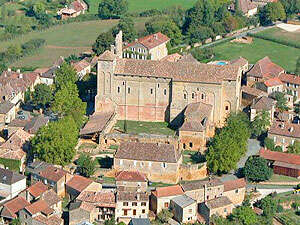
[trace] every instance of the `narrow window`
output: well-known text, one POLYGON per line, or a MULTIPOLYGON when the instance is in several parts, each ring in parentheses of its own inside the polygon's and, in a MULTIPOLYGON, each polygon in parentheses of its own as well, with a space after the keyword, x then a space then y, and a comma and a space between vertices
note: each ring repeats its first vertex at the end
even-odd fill
POLYGON ((135 217, 136 213, 136 209, 133 210, 133 214, 135 217))
POLYGON ((201 94, 201 99, 204 100, 205 96, 204 94, 201 94))
POLYGON ((184 99, 187 99, 187 95, 188 94, 184 93, 184 99))
POLYGON ((152 95, 153 93, 153 89, 151 87, 150 92, 152 95))
POLYGON ((191 141, 189 144, 190 148, 194 147, 193 146, 193 143, 191 141))
POLYGON ((186 145, 187 144, 183 143, 183 149, 186 149, 186 145))
POLYGON ((118 93, 120 93, 120 87, 117 88, 118 93))
POLYGON ((227 106, 225 106, 225 110, 228 111, 229 109, 229 107, 227 106))
POLYGON ((130 94, 130 87, 128 87, 128 94, 130 94))
POLYGON ((168 94, 167 93, 166 89, 164 89, 164 95, 168 94))
POLYGON ((158 83, 157 85, 158 89, 160 86, 158 83))
POLYGON ((192 99, 194 99, 195 95, 196 94, 192 93, 192 99))

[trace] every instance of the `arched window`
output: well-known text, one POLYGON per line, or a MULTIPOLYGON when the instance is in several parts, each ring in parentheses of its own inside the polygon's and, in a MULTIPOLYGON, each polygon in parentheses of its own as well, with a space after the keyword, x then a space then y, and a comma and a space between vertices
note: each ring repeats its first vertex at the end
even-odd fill
POLYGON ((118 85, 117 92, 120 93, 120 87, 118 85))

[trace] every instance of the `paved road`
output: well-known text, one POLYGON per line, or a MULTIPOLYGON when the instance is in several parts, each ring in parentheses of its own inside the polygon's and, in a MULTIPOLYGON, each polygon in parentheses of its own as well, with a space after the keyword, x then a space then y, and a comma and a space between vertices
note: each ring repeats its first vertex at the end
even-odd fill
POLYGON ((273 25, 269 26, 262 26, 255 28, 251 30, 248 30, 244 32, 238 34, 218 40, 211 43, 205 44, 199 47, 199 48, 203 48, 208 47, 215 44, 219 42, 223 42, 225 40, 229 39, 233 37, 242 37, 247 35, 247 33, 253 33, 251 34, 257 33, 261 31, 275 27, 278 24, 283 22, 278 22, 273 25))

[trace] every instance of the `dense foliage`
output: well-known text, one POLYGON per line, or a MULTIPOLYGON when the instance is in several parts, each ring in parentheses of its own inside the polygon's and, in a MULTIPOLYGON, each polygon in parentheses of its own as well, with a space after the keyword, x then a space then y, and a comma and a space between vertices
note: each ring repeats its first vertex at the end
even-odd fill
POLYGON ((270 179, 270 178, 272 174, 272 169, 268 167, 268 164, 266 159, 259 157, 254 157, 249 157, 246 162, 245 164, 244 171, 245 177, 250 181, 257 182, 264 181, 270 179))
POLYGON ((101 19, 105 19, 118 18, 122 15, 124 15, 128 10, 128 1, 126 0, 104 0, 99 3, 98 14, 98 15, 101 19))
POLYGON ((242 156, 246 153, 248 140, 250 136, 250 127, 248 118, 245 113, 240 112, 236 114, 231 114, 228 118, 224 127, 218 131, 214 137, 209 145, 206 155, 207 162, 209 170, 213 173, 226 173, 233 169, 236 169, 238 162, 242 156))
POLYGON ((92 176, 95 172, 96 161, 91 158, 92 157, 87 154, 83 153, 81 153, 77 161, 78 168, 81 175, 87 177, 88 177, 92 176))
POLYGON ((253 135, 257 137, 261 135, 267 131, 268 127, 270 127, 271 124, 270 119, 270 113, 268 111, 262 110, 264 111, 258 112, 253 121, 251 124, 252 131, 253 135))
POLYGON ((94 44, 93 43, 92 49, 97 55, 101 55, 105 50, 109 50, 111 45, 114 43, 114 38, 112 34, 112 31, 107 31, 109 32, 102 33, 98 36, 94 44))
POLYGON ((286 18, 286 14, 283 5, 279 2, 270 2, 267 4, 262 8, 260 8, 259 13, 260 23, 263 25, 268 25, 278 20, 283 20, 286 18))
POLYGON ((48 85, 44 84, 40 84, 36 85, 33 93, 32 94, 32 101, 35 106, 41 108, 45 108, 46 106, 46 105, 50 104, 53 99, 53 94, 51 89, 48 85))
POLYGON ((287 149, 288 154, 289 153, 296 154, 300 154, 300 143, 299 141, 295 141, 294 143, 289 145, 287 149))

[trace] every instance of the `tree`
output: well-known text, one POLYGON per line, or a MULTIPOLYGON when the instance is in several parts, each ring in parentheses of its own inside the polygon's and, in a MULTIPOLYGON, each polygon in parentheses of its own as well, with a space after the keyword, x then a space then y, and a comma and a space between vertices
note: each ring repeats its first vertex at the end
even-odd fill
POLYGON ((18 218, 16 218, 12 220, 10 224, 13 225, 21 225, 20 219, 18 218))
POLYGON ((181 30, 179 28, 176 24, 176 23, 172 21, 169 17, 163 16, 159 16, 153 18, 145 24, 146 29, 147 33, 151 34, 155 33, 160 32, 166 35, 171 39, 170 42, 172 46, 178 45, 181 42, 182 38, 181 30))
POLYGON ((273 196, 268 195, 259 202, 258 207, 262 209, 263 211, 263 215, 267 217, 272 218, 275 214, 277 210, 278 203, 277 200, 272 197, 273 196))
POLYGON ((295 14, 300 11, 300 0, 280 0, 280 2, 283 6, 285 10, 287 16, 293 16, 291 15, 295 14))
POLYGON ((114 216, 112 216, 109 220, 105 220, 104 225, 115 225, 116 223, 114 216))
POLYGON ((63 89, 61 88, 68 86, 71 82, 71 84, 75 84, 76 81, 77 83, 78 78, 77 74, 75 70, 71 65, 64 62, 56 72, 55 83, 56 90, 63 89))
POLYGON ((214 18, 215 10, 214 8, 211 0, 204 0, 203 17, 203 24, 207 26, 211 26, 215 20, 214 18))
POLYGON ((107 19, 116 18, 120 17, 120 16, 125 14, 128 10, 128 1, 126 0, 104 0, 100 2, 98 9, 98 16, 103 19, 107 19))
POLYGON ((64 166, 70 163, 75 155, 75 147, 77 144, 79 132, 75 122, 72 117, 68 116, 63 118, 58 121, 49 123, 48 126, 44 126, 38 131, 36 136, 31 140, 32 152, 34 154, 36 154, 39 159, 49 163, 60 165, 64 166))
POLYGON ((296 154, 300 154, 300 143, 299 141, 295 141, 294 143, 289 145, 287 148, 287 152, 289 153, 296 154))
POLYGON ((299 76, 300 76, 300 57, 298 57, 296 64, 295 74, 299 76))
POLYGON ((287 99, 285 98, 285 94, 281 92, 275 92, 274 95, 276 102, 277 100, 276 107, 281 111, 285 111, 289 109, 287 105, 287 99))
POLYGON ((173 217, 173 215, 170 211, 166 209, 162 209, 157 215, 157 218, 156 218, 159 222, 163 224, 168 223, 168 220, 173 217))
POLYGON ((214 52, 212 48, 206 47, 208 48, 194 48, 191 52, 191 53, 195 59, 196 58, 199 61, 201 61, 212 58, 214 54, 214 52))
POLYGON ((275 143, 273 139, 266 137, 264 140, 264 147, 270 150, 274 150, 275 148, 275 143))
POLYGON ((88 154, 82 153, 81 152, 80 156, 77 161, 77 164, 79 168, 80 174, 86 177, 88 177, 92 176, 95 172, 95 168, 96 164, 95 160, 92 159, 88 154))
POLYGON ((254 156, 248 158, 245 164, 244 171, 245 177, 249 180, 254 182, 258 182, 263 181, 270 179, 270 178, 272 174, 272 169, 268 167, 267 160, 266 160, 263 158, 254 156))
POLYGON ((231 15, 228 16, 223 20, 223 24, 225 28, 226 32, 231 32, 237 29, 238 27, 238 23, 236 19, 236 18, 231 15))
POLYGON ((37 86, 36 84, 34 91, 32 95, 32 100, 35 105, 42 108, 45 108, 46 105, 51 103, 51 102, 53 99, 52 91, 50 87, 45 84, 38 84, 37 86))
POLYGON ((211 28, 204 26, 200 26, 194 27, 196 26, 190 26, 189 31, 188 29, 188 34, 187 34, 189 38, 191 44, 199 42, 202 42, 209 38, 211 38, 215 35, 214 34, 211 28))
POLYGON ((202 0, 198 0, 194 5, 194 6, 187 11, 187 16, 186 23, 185 28, 186 26, 186 31, 190 26, 194 25, 195 27, 199 26, 203 24, 204 6, 204 1, 202 0))
POLYGON ((252 225, 257 223, 257 216, 256 214, 250 206, 242 206, 234 209, 232 215, 231 214, 232 220, 240 222, 243 225, 252 225))
POLYGON ((278 20, 282 20, 286 18, 286 15, 283 7, 281 3, 279 2, 270 2, 261 9, 259 11, 259 15, 260 21, 262 25, 267 25, 272 23, 278 20))
POLYGON ((227 123, 223 128, 217 131, 215 136, 212 140, 208 147, 208 150, 206 154, 207 164, 209 169, 212 173, 216 173, 220 174, 222 173, 226 173, 233 169, 236 169, 237 164, 241 157, 246 153, 247 149, 248 140, 250 136, 249 120, 245 113, 238 113, 234 114, 231 114, 226 121, 227 123))
POLYGON ((121 29, 123 33, 123 40, 128 42, 132 42, 137 36, 137 32, 134 26, 134 23, 132 18, 130 17, 122 17, 113 32, 115 36, 121 29))
POLYGON ((92 49, 97 55, 101 55, 104 51, 110 49, 110 47, 114 42, 114 38, 111 31, 107 31, 109 32, 102 33, 98 36, 95 42, 92 47, 92 49))
POLYGON ((262 111, 257 113, 257 114, 254 119, 254 120, 251 124, 252 132, 255 136, 259 136, 267 131, 271 124, 270 119, 270 113, 268 111, 264 110, 262 111))

